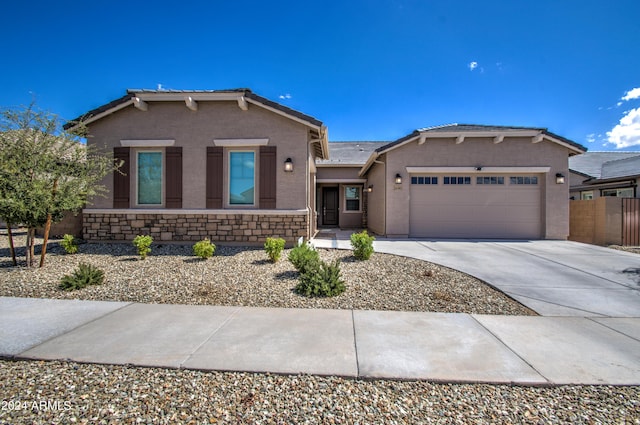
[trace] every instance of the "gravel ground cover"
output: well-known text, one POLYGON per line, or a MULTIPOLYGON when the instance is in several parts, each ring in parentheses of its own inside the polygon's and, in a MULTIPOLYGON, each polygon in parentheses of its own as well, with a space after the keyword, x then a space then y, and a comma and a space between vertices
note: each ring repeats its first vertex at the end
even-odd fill
POLYGON ((497 385, 440 384, 426 382, 364 381, 332 377, 267 375, 246 373, 223 373, 54 362, 0 361, 0 401, 0 424, 135 424, 209 424, 216 423, 261 424, 423 424, 427 423, 458 424, 570 423, 575 424, 640 424, 640 387, 582 386, 565 386, 546 388, 497 385))
MULTIPOLYGON (((132 244, 81 244, 79 254, 65 255, 63 249, 54 242, 49 245, 46 266, 42 269, 11 266, 6 236, 0 243, 0 296, 121 301, 200 305, 223 305, 273 307, 422 311, 514 315, 534 315, 534 312, 477 279, 463 273, 427 262, 391 255, 375 253, 369 261, 357 261, 348 250, 320 250, 321 258, 326 261, 340 259, 342 275, 348 290, 339 296, 331 298, 309 298, 296 294, 293 290, 298 281, 298 273, 286 258, 289 250, 285 250, 281 260, 274 264, 268 261, 263 249, 242 247, 218 247, 214 257, 208 260, 201 260, 193 256, 191 245, 155 244, 147 260, 139 260, 132 244), (105 271, 105 284, 70 292, 57 289, 61 277, 72 272, 80 262, 89 263, 105 271)), ((23 236, 19 235, 16 240, 18 246, 24 246, 23 236)))
POLYGON ((640 254, 640 247, 623 246, 617 245, 610 245, 609 248, 623 251, 638 254, 640 254))

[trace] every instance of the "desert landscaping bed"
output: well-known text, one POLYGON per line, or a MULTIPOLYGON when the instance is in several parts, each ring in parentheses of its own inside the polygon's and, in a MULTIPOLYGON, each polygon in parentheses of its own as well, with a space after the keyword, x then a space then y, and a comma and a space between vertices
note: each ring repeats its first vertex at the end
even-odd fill
POLYGON ((248 373, 204 372, 184 370, 81 364, 70 362, 0 361, 0 400, 7 401, 7 408, 0 411, 0 423, 77 424, 93 423, 202 424, 218 423, 251 424, 417 424, 426 423, 459 424, 569 423, 574 424, 638 424, 640 420, 640 387, 584 386, 563 386, 547 388, 476 384, 441 384, 426 382, 373 381, 303 375, 287 376, 248 373), (10 402, 25 402, 25 409, 9 410, 10 402), (42 402, 57 403, 58 409, 39 407, 42 402))
MULTIPOLYGON (((152 246, 153 251, 145 261, 136 256, 135 248, 129 244, 81 244, 79 254, 67 255, 55 241, 49 245, 46 267, 42 268, 11 267, 6 236, 0 244, 0 296, 121 301, 199 305, 225 305, 267 307, 389 310, 475 313, 480 314, 530 315, 535 313, 479 280, 463 273, 437 265, 418 260, 391 255, 375 253, 368 261, 357 261, 349 251, 319 249, 321 258, 326 261, 340 260, 342 275, 347 287, 346 292, 334 298, 309 298, 296 294, 293 290, 298 281, 298 273, 286 258, 289 250, 285 250, 282 259, 274 264, 268 261, 264 251, 258 248, 219 246, 213 258, 204 260, 193 257, 191 245, 162 244, 152 246), (72 272, 80 262, 93 264, 105 272, 105 284, 70 292, 57 289, 61 277, 72 272)), ((19 247, 24 244, 20 234, 16 239, 19 247)))

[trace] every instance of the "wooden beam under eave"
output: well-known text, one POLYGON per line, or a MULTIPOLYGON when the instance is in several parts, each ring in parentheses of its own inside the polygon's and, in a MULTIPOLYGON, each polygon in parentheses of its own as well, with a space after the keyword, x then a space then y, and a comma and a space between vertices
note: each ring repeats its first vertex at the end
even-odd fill
POLYGON ((136 108, 142 111, 147 111, 148 109, 148 103, 147 103, 139 98, 140 97, 134 97, 133 99, 133 103, 136 108))
POLYGON ((537 135, 532 138, 532 143, 534 143, 534 144, 542 142, 544 135, 542 133, 537 135))
POLYGON ((418 140, 418 145, 421 145, 425 143, 427 138, 426 134, 420 134, 419 141, 418 140))
POLYGON ((456 144, 460 144, 464 142, 465 138, 466 137, 462 135, 458 135, 460 136, 457 136, 456 140, 456 144))
POLYGON ((494 144, 498 144, 503 142, 504 140, 504 135, 499 135, 495 137, 494 136, 493 142, 494 144))
POLYGON ((185 98, 185 103, 187 108, 193 111, 197 111, 198 109, 198 105, 196 101, 190 96, 186 97, 185 98))
POLYGON ((238 103, 239 108, 244 111, 247 111, 248 109, 248 104, 244 96, 240 96, 237 101, 238 103))

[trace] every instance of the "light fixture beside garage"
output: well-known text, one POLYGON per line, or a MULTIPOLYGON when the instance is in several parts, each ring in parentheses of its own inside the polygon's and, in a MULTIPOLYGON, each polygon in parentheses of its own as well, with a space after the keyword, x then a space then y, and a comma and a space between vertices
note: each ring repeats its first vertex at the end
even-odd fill
POLYGON ((556 173, 556 184, 564 184, 565 182, 565 177, 564 175, 560 173, 556 173))
POLYGON ((398 172, 395 177, 395 184, 402 184, 402 177, 398 172))
POLYGON ((284 166, 284 170, 287 172, 293 172, 293 163, 291 158, 287 158, 285 161, 284 166))
POLYGON ((371 193, 373 190, 373 185, 369 185, 366 190, 366 192, 371 193))

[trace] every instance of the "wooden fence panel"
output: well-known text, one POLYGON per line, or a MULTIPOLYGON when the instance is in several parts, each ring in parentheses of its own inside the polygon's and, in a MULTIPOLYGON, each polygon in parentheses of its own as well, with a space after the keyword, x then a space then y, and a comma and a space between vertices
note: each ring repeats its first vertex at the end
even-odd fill
POLYGON ((623 209, 623 236, 622 234, 623 245, 628 246, 640 246, 640 199, 636 198, 625 198, 622 203, 623 209))

